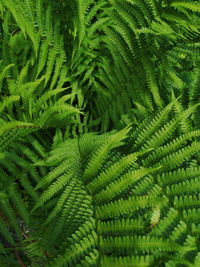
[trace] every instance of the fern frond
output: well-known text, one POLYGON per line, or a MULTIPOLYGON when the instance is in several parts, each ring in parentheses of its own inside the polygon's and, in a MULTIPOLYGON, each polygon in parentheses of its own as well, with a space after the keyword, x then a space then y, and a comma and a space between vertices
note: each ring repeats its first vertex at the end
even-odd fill
POLYGON ((160 167, 158 168, 142 168, 132 172, 130 172, 121 177, 115 181, 110 183, 107 187, 94 196, 95 200, 98 205, 106 202, 110 202, 112 200, 117 196, 126 190, 133 184, 143 177, 160 169, 160 167))
POLYGON ((199 3, 192 1, 173 1, 173 3, 169 4, 172 6, 176 8, 185 8, 195 12, 199 12, 198 13, 200 12, 200 7, 199 3))
POLYGON ((134 248, 136 251, 140 251, 153 252, 153 250, 158 249, 165 252, 169 251, 173 252, 178 250, 179 249, 179 245, 174 243, 174 242, 167 241, 160 238, 144 236, 136 236, 128 237, 123 237, 103 238, 101 242, 101 245, 103 252, 107 253, 111 253, 114 251, 113 250, 120 255, 134 254, 134 248))
POLYGON ((124 219, 120 220, 110 220, 106 222, 103 221, 98 223, 98 233, 102 235, 108 235, 108 234, 113 236, 126 235, 128 234, 129 235, 133 234, 137 232, 137 233, 144 230, 144 224, 141 220, 127 219, 124 219))
POLYGON ((140 153, 134 153, 132 154, 122 158, 114 164, 108 169, 104 172, 100 173, 98 177, 88 184, 87 187, 93 194, 98 192, 101 190, 111 181, 117 176, 126 168, 127 168, 136 161, 138 156, 140 156, 140 153))
POLYGON ((131 130, 129 129, 131 128, 127 127, 113 135, 109 136, 105 143, 101 146, 93 156, 88 164, 84 174, 84 179, 87 179, 94 176, 97 172, 97 171, 101 166, 104 160, 108 153, 112 148, 120 146, 122 141, 127 137, 127 133, 131 130))
POLYGON ((120 257, 112 257, 106 256, 102 258, 102 262, 103 266, 108 267, 126 266, 129 267, 146 267, 152 265, 154 261, 154 258, 148 255, 149 256, 138 256, 120 257))
POLYGON ((122 215, 130 214, 132 211, 150 206, 159 203, 160 199, 159 200, 153 199, 155 198, 152 199, 146 196, 141 196, 143 197, 130 197, 127 199, 120 199, 104 205, 97 207, 96 211, 97 213, 97 217, 103 219, 110 218, 114 218, 119 216, 122 215))

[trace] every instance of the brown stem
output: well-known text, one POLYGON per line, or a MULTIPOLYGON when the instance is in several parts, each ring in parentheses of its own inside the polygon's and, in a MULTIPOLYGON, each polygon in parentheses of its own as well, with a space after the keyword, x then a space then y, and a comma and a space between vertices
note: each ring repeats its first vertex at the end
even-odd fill
POLYGON ((15 249, 15 252, 18 262, 22 267, 26 267, 26 266, 21 259, 17 251, 15 249))

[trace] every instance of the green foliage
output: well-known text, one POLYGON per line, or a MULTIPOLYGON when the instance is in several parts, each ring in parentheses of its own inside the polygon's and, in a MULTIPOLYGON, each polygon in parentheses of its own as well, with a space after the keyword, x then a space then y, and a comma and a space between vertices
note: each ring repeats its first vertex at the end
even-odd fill
MULTIPOLYGON (((12 212, 14 208, 18 218, 26 225, 28 238, 24 244, 26 252, 31 261, 38 259, 48 266, 68 266, 84 264, 88 266, 108 265, 117 266, 118 262, 125 264, 130 261, 146 264, 156 265, 171 262, 175 264, 182 260, 186 262, 194 262, 198 252, 197 241, 200 235, 189 226, 198 224, 199 202, 198 198, 200 170, 198 166, 199 136, 199 130, 192 130, 184 134, 179 131, 182 120, 189 119, 193 110, 189 109, 177 115, 173 109, 175 104, 171 104, 162 111, 150 118, 148 126, 140 125, 135 129, 128 127, 118 132, 102 135, 86 134, 81 137, 58 142, 47 155, 44 148, 36 140, 27 138, 34 146, 29 149, 24 145, 20 144, 12 145, 12 156, 9 151, 5 153, 5 158, 1 160, 2 171, 6 171, 12 180, 3 192, 7 197, 7 204, 12 212), (21 200, 19 184, 23 189, 26 198, 25 207, 21 200), (37 240, 31 246, 26 244, 30 240, 37 240), (41 252, 42 248, 50 254, 45 256, 41 252), (19 161, 19 154, 23 152, 23 157, 19 161), (189 251, 194 256, 189 256, 189 251), (36 217, 40 224, 36 223, 36 217)), ((12 214, 13 224, 9 226, 20 236, 16 223, 16 215, 12 214)), ((1 229, 4 237, 9 243, 14 244, 8 234, 8 230, 1 229)))
POLYGON ((86 266, 116 267, 121 266, 189 266, 200 266, 200 225, 199 221, 200 211, 200 156, 199 102, 200 94, 200 41, 199 15, 200 6, 197 0, 184 1, 148 0, 83 0, 58 1, 46 0, 2 0, 0 4, 0 183, 0 266, 6 266, 86 266))

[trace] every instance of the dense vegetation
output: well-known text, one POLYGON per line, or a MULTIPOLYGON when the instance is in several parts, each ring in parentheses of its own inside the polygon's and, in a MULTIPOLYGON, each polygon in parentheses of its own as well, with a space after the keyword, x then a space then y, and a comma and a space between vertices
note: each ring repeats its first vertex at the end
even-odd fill
POLYGON ((39 267, 77 266, 94 267, 143 267, 148 266, 185 267, 200 267, 200 76, 200 2, 196 0, 67 0, 1 0, 0 5, 0 199, 0 267, 28 266, 39 267))

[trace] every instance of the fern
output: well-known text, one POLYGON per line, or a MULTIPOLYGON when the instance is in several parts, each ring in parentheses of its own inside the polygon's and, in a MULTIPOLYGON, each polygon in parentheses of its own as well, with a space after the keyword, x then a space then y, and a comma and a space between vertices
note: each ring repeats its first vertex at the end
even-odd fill
POLYGON ((131 0, 76 0, 72 1, 14 0, 3 0, 0 4, 0 141, 0 256, 1 266, 109 266, 199 266, 199 239, 200 233, 199 214, 200 178, 199 158, 199 35, 199 4, 197 0, 183 1, 131 0))
MULTIPOLYGON (((53 246, 60 239, 60 247, 66 247, 62 251, 62 256, 52 259, 52 265, 75 264, 81 264, 86 261, 97 264, 116 264, 121 261, 127 262, 131 259, 137 259, 138 263, 147 261, 142 253, 146 253, 153 264, 162 263, 163 259, 174 262, 178 261, 186 249, 191 250, 190 245, 184 245, 188 234, 195 238, 188 224, 197 222, 198 202, 196 195, 199 191, 196 177, 200 175, 199 168, 193 168, 183 169, 183 159, 190 161, 188 154, 191 148, 197 153, 198 149, 195 138, 198 131, 184 135, 176 133, 179 137, 174 136, 174 128, 162 129, 162 135, 166 130, 169 144, 160 144, 158 139, 158 151, 165 151, 167 156, 170 145, 175 152, 169 157, 158 153, 156 160, 147 168, 142 165, 156 153, 150 149, 144 151, 141 146, 132 146, 133 150, 138 149, 131 155, 129 142, 135 142, 143 132, 136 129, 136 135, 127 138, 129 127, 118 133, 113 133, 107 136, 86 135, 77 140, 68 140, 56 146, 45 161, 51 166, 56 165, 47 176, 39 182, 36 188, 40 196, 31 212, 31 216, 48 210, 48 216, 44 219, 42 228, 45 239, 49 240, 48 243, 41 241, 41 246, 48 246, 48 250, 52 252, 53 246), (77 232, 89 219, 93 217, 94 227, 88 232, 83 231, 83 238, 74 241, 77 232), (56 229, 51 236, 52 223, 56 224, 56 229), (175 142, 173 138, 183 140, 174 147, 175 142), (63 240, 62 233, 66 235, 68 241, 63 240), (193 209, 194 217, 188 214, 193 209), (181 250, 181 246, 186 246, 185 250, 181 250), (184 195, 187 187, 188 195, 184 195), (166 230, 171 234, 166 236, 166 230), (111 140, 117 142, 112 145, 111 140), (106 153, 99 153, 106 149, 106 153), (187 146, 190 141, 191 145, 187 146), (125 141, 121 142, 125 137, 125 141), (73 164, 72 154, 74 158, 73 164)), ((157 119, 151 119, 152 130, 148 133, 155 135, 153 129, 159 133, 162 125, 174 112, 168 108, 167 114, 165 109, 157 114, 157 119), (154 124, 159 121, 156 128, 154 124)), ((184 114, 190 115, 189 109, 179 117, 185 119, 184 114)), ((187 252, 184 257, 187 261, 187 252)), ((142 125, 137 127, 141 129, 142 125)))

